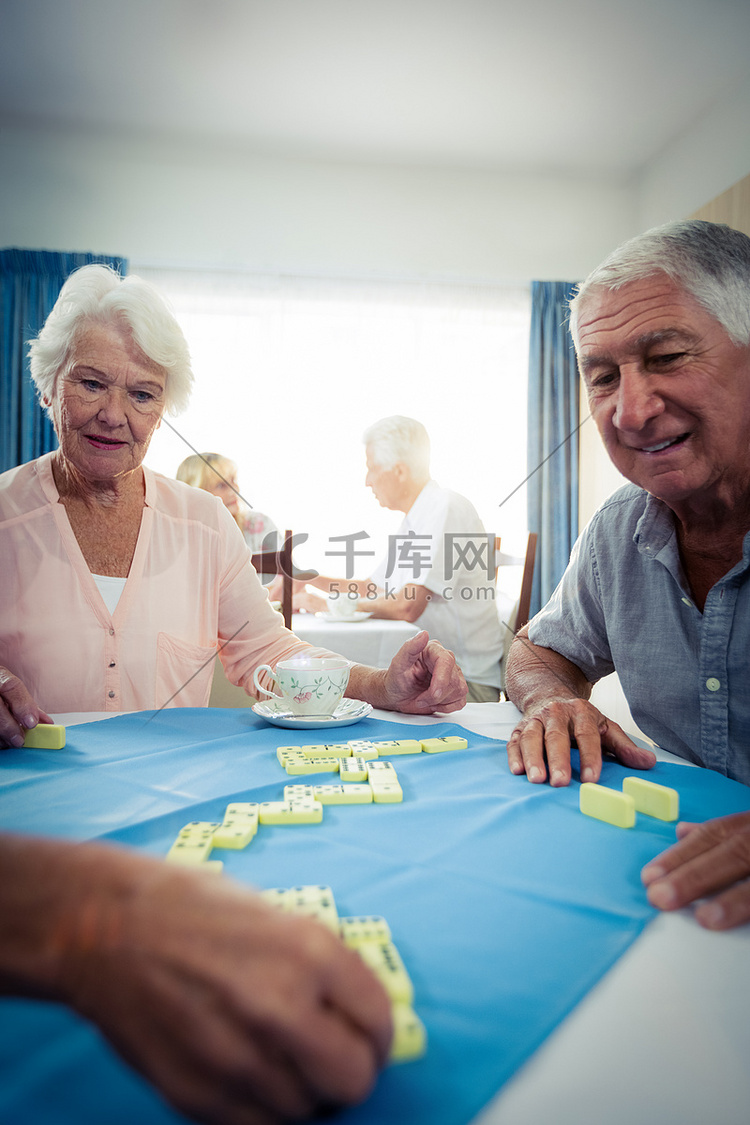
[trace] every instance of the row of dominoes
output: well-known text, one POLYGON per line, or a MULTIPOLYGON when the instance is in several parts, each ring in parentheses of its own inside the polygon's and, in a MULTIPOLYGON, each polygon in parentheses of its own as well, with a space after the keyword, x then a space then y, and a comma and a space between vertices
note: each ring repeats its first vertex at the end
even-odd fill
POLYGON ((221 861, 208 861, 214 847, 237 850, 246 847, 257 833, 260 822, 260 804, 256 802, 236 802, 226 806, 223 822, 194 821, 187 824, 181 829, 166 856, 167 862, 188 865, 200 865, 205 869, 220 871, 223 866, 221 861))
POLYGON ((622 792, 597 784, 588 782, 580 784, 579 809, 584 814, 622 828, 628 828, 634 826, 636 811, 665 821, 676 821, 679 815, 679 794, 675 789, 659 785, 638 777, 625 777, 622 792))
POLYGON ((354 758, 328 759, 322 757, 304 760, 314 764, 310 770, 300 768, 296 762, 286 771, 292 774, 327 772, 337 772, 341 782, 337 785, 309 785, 299 784, 285 786, 285 801, 303 801, 316 800, 323 804, 386 803, 398 803, 402 801, 403 794, 394 765, 384 759, 368 760, 358 757, 354 758), (322 769, 319 763, 328 763, 322 769))
POLYGON ((400 803, 404 797, 393 763, 380 758, 381 753, 409 754, 416 753, 433 753, 467 748, 467 741, 456 735, 421 740, 411 739, 379 741, 351 740, 344 743, 277 747, 277 758, 290 775, 335 772, 339 774, 341 784, 306 785, 298 784, 285 786, 283 801, 255 803, 233 803, 226 807, 223 823, 193 822, 183 827, 167 855, 168 862, 205 866, 211 870, 222 870, 221 861, 208 860, 213 847, 239 849, 248 845, 257 832, 259 824, 287 825, 321 823, 324 804, 400 803))
POLYGON ((369 761, 385 756, 436 753, 467 748, 467 740, 458 736, 447 736, 435 738, 388 740, 384 741, 352 740, 343 743, 281 746, 277 750, 277 758, 289 774, 301 774, 319 772, 345 772, 341 763, 350 758, 369 761))
POLYGON ((381 982, 391 1001, 394 1033, 390 1054, 390 1062, 410 1061, 422 1056, 426 1049, 426 1034, 424 1026, 414 1010, 414 988, 398 950, 393 942, 390 927, 382 916, 347 917, 339 918, 331 887, 314 885, 294 887, 289 889, 275 888, 261 892, 261 897, 283 911, 315 917, 320 922, 340 937, 344 944, 357 952, 381 982))
MULTIPOLYGON (((322 822, 324 804, 400 803, 404 797, 396 771, 390 762, 380 759, 362 763, 362 770, 350 774, 358 781, 366 781, 366 784, 310 785, 293 784, 284 787, 284 800, 253 803, 236 802, 227 806, 222 823, 198 821, 189 823, 182 828, 166 857, 168 862, 206 866, 213 848, 243 849, 252 841, 260 825, 318 824, 322 822)), ((208 870, 221 870, 221 861, 211 860, 208 870)), ((358 759, 341 759, 342 764, 354 763, 358 759)))

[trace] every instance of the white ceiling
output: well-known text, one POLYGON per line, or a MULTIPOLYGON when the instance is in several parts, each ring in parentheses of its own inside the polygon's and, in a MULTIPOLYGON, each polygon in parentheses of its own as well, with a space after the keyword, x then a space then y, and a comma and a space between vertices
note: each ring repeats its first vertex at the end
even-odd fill
POLYGON ((0 0, 0 120, 13 125, 71 125, 145 135, 220 139, 263 153, 338 160, 626 177, 638 171, 746 74, 750 52, 750 0, 0 0))

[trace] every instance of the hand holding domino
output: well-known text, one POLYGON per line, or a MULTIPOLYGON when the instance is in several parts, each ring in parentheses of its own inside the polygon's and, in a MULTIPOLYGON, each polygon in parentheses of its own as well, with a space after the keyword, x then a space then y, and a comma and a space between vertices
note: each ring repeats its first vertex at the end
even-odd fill
POLYGON ((53 718, 41 709, 19 678, 6 668, 0 667, 0 748, 19 748, 24 746, 26 735, 35 729, 38 724, 54 725, 53 718))

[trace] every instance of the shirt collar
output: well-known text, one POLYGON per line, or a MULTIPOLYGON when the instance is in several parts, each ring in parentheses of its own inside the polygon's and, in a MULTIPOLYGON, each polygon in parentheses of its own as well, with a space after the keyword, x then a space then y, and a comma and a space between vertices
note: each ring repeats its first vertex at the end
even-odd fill
POLYGON ((431 479, 427 483, 421 491, 405 516, 405 521, 412 524, 423 508, 429 505, 434 494, 439 488, 437 482, 431 479))
MULTIPOLYGON (((669 563, 679 564, 679 548, 677 540, 677 532, 674 514, 664 502, 650 494, 646 493, 646 502, 644 510, 636 525, 633 540, 640 553, 652 558, 660 559, 670 569, 669 563)), ((743 540, 743 560, 723 577, 728 578, 730 574, 743 573, 750 567, 750 530, 743 540)), ((682 572, 681 563, 678 571, 682 572)))

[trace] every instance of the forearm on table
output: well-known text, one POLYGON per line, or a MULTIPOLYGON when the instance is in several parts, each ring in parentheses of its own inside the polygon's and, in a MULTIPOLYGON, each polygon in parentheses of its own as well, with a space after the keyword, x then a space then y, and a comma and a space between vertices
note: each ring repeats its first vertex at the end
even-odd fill
POLYGON ((131 893, 135 872, 151 862, 111 848, 90 844, 82 845, 3 833, 0 837, 0 994, 36 997, 69 1002, 73 1000, 65 983, 66 966, 76 950, 93 949, 106 932, 115 914, 114 904, 131 893))
POLYGON ((387 669, 379 669, 355 663, 351 668, 345 695, 350 698, 363 700, 375 707, 390 709, 385 684, 387 669))
POLYGON ((576 698, 588 700, 591 694, 592 686, 578 666, 552 649, 536 645, 528 639, 528 625, 515 636, 508 654, 506 669, 506 692, 509 698, 522 712, 555 699, 567 699, 576 698))
POLYGON ((400 589, 397 593, 374 599, 367 598, 364 602, 365 609, 375 617, 381 619, 402 620, 411 623, 417 622, 424 612, 431 597, 430 591, 426 587, 410 583, 400 589))

